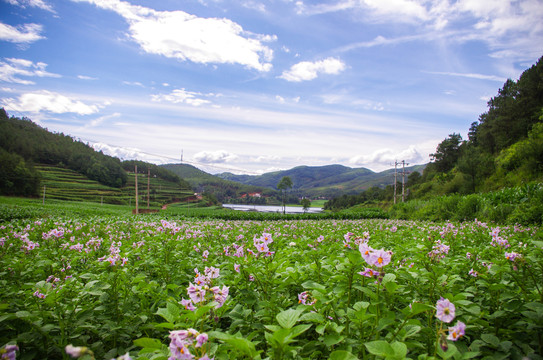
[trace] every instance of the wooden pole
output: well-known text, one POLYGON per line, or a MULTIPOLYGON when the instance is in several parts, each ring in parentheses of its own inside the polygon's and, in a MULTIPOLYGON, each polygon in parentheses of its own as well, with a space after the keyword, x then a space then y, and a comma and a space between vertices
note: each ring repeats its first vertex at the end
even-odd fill
POLYGON ((405 160, 402 160, 402 202, 406 201, 405 200, 405 160))
POLYGON ((399 162, 395 161, 394 179, 394 204, 396 204, 397 184, 397 167, 398 163, 399 162))
POLYGON ((150 167, 148 167, 148 176, 147 193, 147 209, 150 209, 150 167))
POLYGON ((135 213, 137 214, 139 213, 138 204, 139 206, 138 199, 138 182, 137 169, 137 165, 135 165, 135 195, 136 209, 135 213))

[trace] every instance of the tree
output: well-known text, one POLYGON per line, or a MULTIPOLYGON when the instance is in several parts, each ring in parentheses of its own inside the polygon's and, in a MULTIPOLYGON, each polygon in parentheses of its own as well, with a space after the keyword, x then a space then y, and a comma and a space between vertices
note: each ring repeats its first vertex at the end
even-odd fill
POLYGON ((311 205, 311 201, 308 199, 307 198, 303 198, 301 201, 301 204, 303 208, 304 212, 308 210, 308 209, 311 205))
POLYGON ((283 214, 287 213, 286 212, 285 201, 285 193, 287 189, 292 188, 293 184, 291 179, 289 176, 285 176, 283 177, 282 177, 277 186, 278 189, 281 190, 282 194, 282 200, 283 214))
POLYGON ((440 171, 445 173, 451 170, 456 165, 458 158, 460 154, 460 147, 462 143, 462 138, 460 134, 453 133, 449 135, 449 137, 443 140, 438 146, 435 153, 430 155, 435 164, 436 170, 440 171))

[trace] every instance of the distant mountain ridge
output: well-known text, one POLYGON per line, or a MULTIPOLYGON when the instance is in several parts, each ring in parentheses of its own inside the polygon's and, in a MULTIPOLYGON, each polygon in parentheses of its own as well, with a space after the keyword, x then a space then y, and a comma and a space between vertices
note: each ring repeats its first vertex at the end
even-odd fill
MULTIPOLYGON (((380 172, 375 172, 366 168, 351 168, 343 165, 335 164, 334 165, 318 166, 298 166, 288 170, 277 171, 255 176, 253 175, 236 175, 228 172, 215 175, 223 179, 237 182, 248 185, 266 187, 275 189, 278 183, 283 176, 289 176, 293 183, 293 190, 298 191, 306 196, 334 196, 339 194, 360 192, 374 186, 383 187, 394 183, 394 169, 390 169, 380 172)), ((405 168, 406 175, 415 171, 422 172, 426 165, 416 165, 405 168)), ((401 181, 400 169, 398 169, 397 180, 401 181)))

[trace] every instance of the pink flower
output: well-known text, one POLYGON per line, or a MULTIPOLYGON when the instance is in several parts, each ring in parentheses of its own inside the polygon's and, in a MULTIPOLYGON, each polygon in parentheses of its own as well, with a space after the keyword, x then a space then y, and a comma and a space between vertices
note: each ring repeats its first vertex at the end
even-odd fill
POLYGON ((220 268, 210 267, 205 267, 205 272, 204 270, 205 275, 212 279, 220 277, 219 276, 220 268))
POLYGON ((312 299, 311 296, 311 294, 306 291, 302 292, 303 293, 298 294, 299 303, 303 304, 304 305, 312 305, 316 303, 316 299, 312 299))
POLYGON ((456 325, 453 327, 449 328, 449 333, 448 338, 449 340, 456 341, 461 337, 465 335, 465 330, 466 326, 463 322, 459 321, 458 321, 456 325))
POLYGON ((391 259, 391 253, 382 249, 380 250, 375 250, 372 252, 368 263, 377 267, 381 267, 385 266, 390 263, 391 259))
POLYGON ((363 276, 368 277, 379 276, 379 272, 372 269, 366 267, 363 272, 361 272, 357 273, 363 276))
POLYGON ((196 310, 196 309, 191 300, 182 299, 180 303, 181 305, 185 307, 185 309, 192 311, 196 310))
POLYGON ((195 347, 200 347, 208 341, 208 335, 204 333, 202 334, 197 335, 196 339, 196 343, 195 347))
POLYGON ((7 345, 2 349, 0 349, 0 354, 2 354, 0 358, 0 359, 15 360, 16 358, 16 351, 20 349, 19 348, 17 345, 7 345))
POLYGON ((452 321, 454 319, 455 315, 455 305, 448 300, 448 299, 441 298, 441 299, 437 301, 436 308, 436 317, 441 321, 448 323, 452 321))
POLYGON ((363 243, 359 245, 359 250, 364 260, 369 263, 369 260, 371 256, 371 253, 375 250, 365 243, 363 243))
POLYGON ((77 358, 81 356, 86 353, 86 348, 84 347, 74 347, 74 346, 70 344, 65 347, 65 352, 69 355, 75 358, 77 358))
POLYGON ((239 273, 240 271, 240 264, 234 264, 234 270, 239 273))

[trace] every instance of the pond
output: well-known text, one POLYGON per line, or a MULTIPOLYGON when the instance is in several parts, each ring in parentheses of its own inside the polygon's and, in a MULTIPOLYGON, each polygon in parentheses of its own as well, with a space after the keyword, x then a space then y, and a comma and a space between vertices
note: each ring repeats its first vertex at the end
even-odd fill
MULTIPOLYGON (((283 212, 282 206, 257 205, 252 205, 230 204, 222 204, 223 207, 235 210, 246 211, 269 212, 283 212)), ((304 213, 303 207, 286 206, 285 212, 290 214, 299 213, 304 213)), ((317 213, 322 211, 322 208, 316 207, 312 207, 304 212, 311 213, 317 213)))

